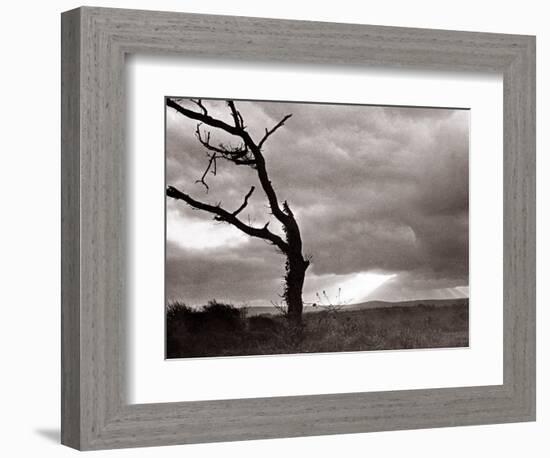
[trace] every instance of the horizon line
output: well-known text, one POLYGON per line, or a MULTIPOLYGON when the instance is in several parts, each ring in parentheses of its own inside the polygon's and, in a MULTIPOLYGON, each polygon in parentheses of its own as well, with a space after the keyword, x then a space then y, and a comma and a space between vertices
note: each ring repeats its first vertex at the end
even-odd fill
MULTIPOLYGON (((429 298, 414 299, 396 300, 373 299, 365 301, 346 304, 332 304, 308 303, 304 303, 304 307, 313 307, 313 304, 317 307, 342 306, 342 307, 359 305, 377 302, 381 302, 391 304, 396 304, 408 302, 437 301, 462 300, 467 299, 469 300, 469 296, 464 296, 462 297, 429 298)), ((235 304, 229 301, 215 301, 219 303, 232 306, 238 308, 252 308, 256 307, 261 308, 276 308, 277 304, 261 305, 249 305, 235 304)), ((188 304, 184 301, 178 299, 166 302, 165 307, 178 302, 185 305, 188 304)), ((208 304, 208 300, 206 304, 196 305, 187 305, 190 307, 203 307, 208 304)))

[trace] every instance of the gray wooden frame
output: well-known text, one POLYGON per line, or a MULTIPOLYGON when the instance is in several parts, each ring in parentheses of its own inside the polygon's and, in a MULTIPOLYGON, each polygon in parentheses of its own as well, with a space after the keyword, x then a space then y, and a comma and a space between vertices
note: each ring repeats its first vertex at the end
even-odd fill
POLYGON ((535 37, 527 36, 280 20, 82 7, 62 14, 62 443, 81 450, 315 435, 525 421, 535 420, 535 37), (280 62, 390 66, 429 69, 488 71, 504 74, 504 385, 232 400, 131 405, 126 401, 125 388, 126 232, 125 68, 125 55, 129 53, 155 53, 280 62))

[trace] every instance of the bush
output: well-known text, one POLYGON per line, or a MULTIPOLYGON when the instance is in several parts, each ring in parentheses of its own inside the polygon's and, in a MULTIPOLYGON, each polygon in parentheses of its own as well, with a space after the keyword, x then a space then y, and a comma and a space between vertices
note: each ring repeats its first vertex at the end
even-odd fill
POLYGON ((246 309, 240 309, 229 304, 224 304, 213 300, 203 307, 195 309, 178 302, 171 303, 167 308, 166 317, 167 339, 167 357, 206 356, 228 354, 229 349, 241 345, 246 321, 246 309))
POLYGON ((166 321, 172 323, 182 321, 187 317, 195 312, 195 311, 183 303, 177 301, 172 303, 167 306, 166 315, 166 321))
POLYGON ((187 330, 191 332, 201 332, 205 327, 208 332, 239 330, 243 327, 243 323, 241 310, 231 305, 219 303, 214 300, 208 302, 208 304, 198 309, 194 309, 177 302, 169 305, 166 317, 168 324, 184 324, 187 330))
POLYGON ((230 323, 233 325, 240 325, 241 320, 243 317, 240 309, 237 308, 232 305, 220 303, 212 299, 206 306, 205 305, 199 313, 204 315, 210 320, 215 320, 230 323))

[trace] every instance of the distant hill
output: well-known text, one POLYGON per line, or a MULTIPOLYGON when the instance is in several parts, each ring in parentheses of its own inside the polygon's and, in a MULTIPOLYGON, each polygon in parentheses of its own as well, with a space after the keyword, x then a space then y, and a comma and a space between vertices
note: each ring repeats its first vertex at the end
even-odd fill
MULTIPOLYGON (((463 305, 468 303, 469 298, 456 298, 454 299, 430 299, 394 302, 384 301, 369 301, 361 303, 344 305, 339 309, 342 311, 348 311, 370 309, 396 307, 413 307, 421 305, 439 306, 444 306, 463 305)), ((252 316, 266 314, 280 314, 280 311, 273 307, 253 306, 248 308, 248 316, 252 316)), ((320 305, 314 307, 309 305, 304 307, 304 313, 311 313, 328 309, 326 306, 320 305)))
POLYGON ((402 307, 409 306, 417 306, 421 304, 435 306, 446 306, 467 304, 469 300, 468 298, 455 298, 453 299, 430 299, 406 301, 395 302, 383 301, 371 301, 355 304, 351 304, 344 307, 347 310, 370 309, 375 308, 382 308, 398 306, 402 307))

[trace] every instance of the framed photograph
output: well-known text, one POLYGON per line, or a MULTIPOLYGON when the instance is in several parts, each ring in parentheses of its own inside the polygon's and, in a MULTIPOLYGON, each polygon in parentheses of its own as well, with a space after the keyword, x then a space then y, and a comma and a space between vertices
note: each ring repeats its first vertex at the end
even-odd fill
POLYGON ((166 217, 166 358, 176 358, 341 352, 399 349, 469 347, 468 269, 469 173, 469 109, 320 104, 292 102, 218 100, 166 97, 166 145, 167 206, 166 217))
POLYGON ((83 7, 62 14, 62 444, 84 450, 529 421, 535 420, 535 37, 527 36, 83 7))

